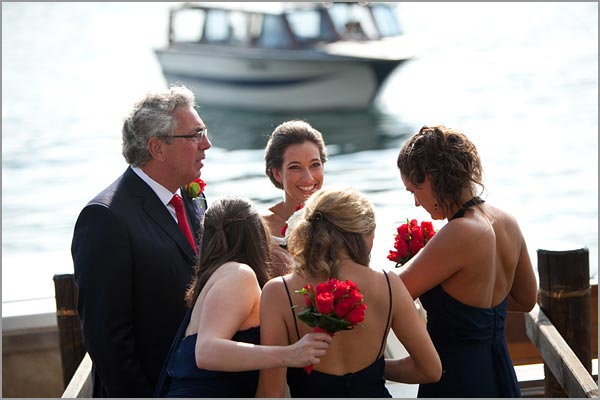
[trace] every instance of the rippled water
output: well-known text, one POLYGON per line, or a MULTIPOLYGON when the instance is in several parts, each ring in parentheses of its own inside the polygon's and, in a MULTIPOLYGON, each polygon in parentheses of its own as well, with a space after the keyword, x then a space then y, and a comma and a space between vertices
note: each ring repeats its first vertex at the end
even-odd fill
MULTIPOLYGON (((419 57, 394 72, 370 113, 304 113, 268 114, 201 107, 200 114, 207 123, 214 146, 208 153, 203 171, 209 199, 232 193, 249 197, 261 206, 274 202, 282 195, 263 174, 263 148, 268 134, 278 124, 288 118, 304 118, 324 133, 331 157, 326 166, 326 185, 352 185, 367 193, 377 207, 378 226, 372 260, 374 266, 393 267, 384 257, 392 244, 394 227, 406 218, 430 219, 403 189, 394 161, 402 141, 424 124, 443 124, 463 129, 478 146, 483 160, 488 201, 513 213, 521 223, 535 265, 537 248, 551 249, 589 247, 591 276, 597 277, 598 219, 597 161, 598 141, 598 3, 401 3, 401 18, 418 45, 419 57)), ((72 272, 70 241, 76 217, 87 201, 116 178, 127 167, 120 153, 120 124, 129 106, 146 90, 167 86, 151 49, 166 44, 167 3, 28 3, 6 2, 2 4, 2 296, 3 306, 22 299, 53 298, 53 274, 72 272)))

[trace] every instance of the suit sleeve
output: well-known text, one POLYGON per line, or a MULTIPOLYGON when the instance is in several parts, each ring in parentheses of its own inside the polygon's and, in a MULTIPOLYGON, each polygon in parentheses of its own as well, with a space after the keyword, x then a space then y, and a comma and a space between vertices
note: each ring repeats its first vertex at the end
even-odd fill
POLYGON ((136 352, 133 322, 133 256, 131 252, 128 231, 108 207, 96 204, 87 206, 81 213, 75 226, 72 248, 75 276, 78 287, 78 311, 81 319, 85 345, 109 397, 130 397, 131 391, 135 389, 135 397, 139 397, 140 393, 147 392, 146 397, 152 397, 153 389, 142 371, 136 352))

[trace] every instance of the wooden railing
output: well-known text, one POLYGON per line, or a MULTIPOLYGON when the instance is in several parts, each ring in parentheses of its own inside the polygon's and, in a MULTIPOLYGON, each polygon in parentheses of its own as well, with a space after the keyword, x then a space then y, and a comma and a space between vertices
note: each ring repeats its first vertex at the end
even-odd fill
POLYGON ((534 309, 529 313, 525 315, 525 322, 527 335, 540 352, 544 361, 545 365, 551 372, 565 392, 568 397, 583 398, 589 398, 598 397, 598 386, 596 382, 552 323, 536 304, 534 309))
POLYGON ((61 397, 62 398, 92 398, 92 362, 87 352, 85 354, 79 366, 75 372, 61 397))
MULTIPOLYGON (((597 328, 590 317, 590 307, 597 313, 597 305, 592 305, 592 293, 597 293, 597 286, 590 288, 589 275, 589 254, 586 248, 570 251, 554 251, 538 250, 538 269, 540 280, 538 303, 532 311, 524 314, 524 320, 526 335, 543 359, 545 376, 544 383, 545 397, 567 397, 585 398, 598 397, 598 386, 591 374, 591 356, 597 357, 597 346, 591 346, 590 333, 597 337, 597 328)), ((79 318, 75 310, 77 291, 72 275, 55 276, 55 286, 57 293, 57 314, 66 390, 61 397, 66 398, 92 398, 92 361, 83 346, 79 324, 79 318)))
POLYGON ((589 278, 589 252, 587 248, 559 251, 538 250, 538 268, 539 284, 538 303, 533 310, 525 315, 526 334, 539 352, 544 362, 544 397, 575 397, 579 398, 598 397, 598 386, 592 375, 592 370, 591 309, 592 289, 589 278))

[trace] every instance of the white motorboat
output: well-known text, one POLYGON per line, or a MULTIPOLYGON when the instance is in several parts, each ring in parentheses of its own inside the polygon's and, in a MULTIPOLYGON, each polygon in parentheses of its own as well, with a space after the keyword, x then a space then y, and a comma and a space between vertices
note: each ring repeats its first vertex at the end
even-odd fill
POLYGON ((168 84, 183 83, 196 93, 198 104, 270 111, 352 109, 366 109, 370 106, 386 79, 395 68, 412 57, 413 53, 398 21, 394 3, 366 3, 344 2, 322 3, 289 3, 186 2, 173 7, 170 12, 168 46, 155 51, 168 84))

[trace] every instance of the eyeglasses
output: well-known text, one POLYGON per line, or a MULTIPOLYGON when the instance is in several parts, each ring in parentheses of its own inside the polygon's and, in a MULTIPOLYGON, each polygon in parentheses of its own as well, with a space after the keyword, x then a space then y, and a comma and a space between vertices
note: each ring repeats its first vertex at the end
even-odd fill
POLYGON ((207 128, 203 128, 205 129, 198 130, 196 133, 188 135, 162 135, 159 137, 168 138, 181 138, 192 139, 197 143, 201 142, 203 138, 207 135, 207 128))

